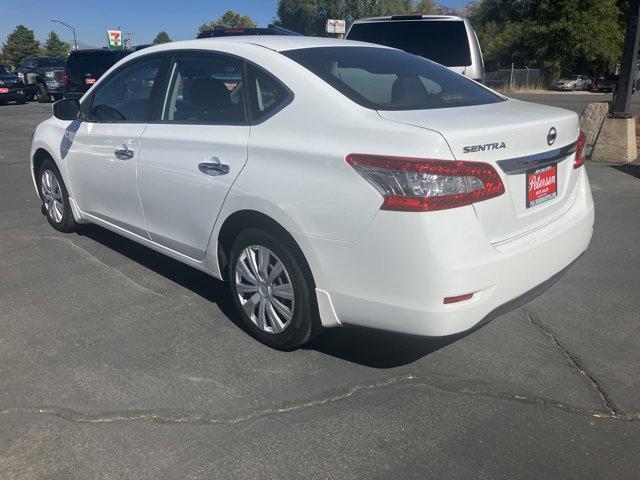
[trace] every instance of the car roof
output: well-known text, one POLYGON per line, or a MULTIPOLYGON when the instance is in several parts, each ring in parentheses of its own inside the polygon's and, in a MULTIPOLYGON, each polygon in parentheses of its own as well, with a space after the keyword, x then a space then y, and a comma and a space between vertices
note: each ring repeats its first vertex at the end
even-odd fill
POLYGON ((197 42, 216 42, 243 43, 257 45, 278 52, 297 49, 325 47, 347 47, 362 46, 369 47, 388 48, 381 45, 376 45, 368 43, 355 41, 330 38, 286 35, 271 35, 267 36, 240 36, 198 39, 197 42))
POLYGON ((132 52, 129 50, 112 50, 106 49, 97 48, 93 49, 89 49, 71 50, 70 55, 86 54, 95 53, 100 53, 113 54, 123 52, 128 52, 126 51, 132 52))
POLYGON ((359 23, 367 23, 391 21, 417 21, 424 20, 428 21, 437 20, 444 20, 461 21, 464 19, 460 16, 448 15, 428 15, 411 14, 407 15, 400 15, 386 16, 372 17, 357 19, 353 22, 354 24, 359 23))

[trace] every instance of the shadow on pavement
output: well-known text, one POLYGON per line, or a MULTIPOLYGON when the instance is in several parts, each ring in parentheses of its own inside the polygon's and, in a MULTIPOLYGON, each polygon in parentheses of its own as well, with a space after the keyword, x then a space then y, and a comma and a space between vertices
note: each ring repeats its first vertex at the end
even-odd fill
POLYGON ((412 363, 426 356, 459 340, 461 336, 456 336, 441 338, 424 338, 356 327, 346 326, 327 330, 315 340, 301 348, 315 351, 354 363, 374 368, 383 369, 398 367, 412 363))
POLYGON ((636 164, 625 164, 627 165, 613 166, 614 170, 615 169, 639 179, 640 179, 640 165, 636 164))
MULTIPOLYGON (((315 340, 302 348, 312 350, 350 362, 381 369, 397 367, 411 363, 458 340, 461 336, 434 339, 409 336, 356 327, 345 326, 341 328, 328 329, 315 340)), ((249 334, 241 320, 237 315, 227 287, 224 282, 216 279, 205 273, 186 265, 101 227, 93 225, 85 225, 78 234, 88 238, 163 276, 173 282, 216 304, 225 316, 241 330, 249 334)))

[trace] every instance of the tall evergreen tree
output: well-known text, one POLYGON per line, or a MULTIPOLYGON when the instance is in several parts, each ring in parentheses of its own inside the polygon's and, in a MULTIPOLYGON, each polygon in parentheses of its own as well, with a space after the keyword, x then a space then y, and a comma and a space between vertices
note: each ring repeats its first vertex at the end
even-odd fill
POLYGON ((64 57, 68 55, 69 49, 69 45, 61 40, 59 36, 52 30, 48 35, 46 40, 42 51, 43 55, 47 56, 56 57, 64 57))
POLYGON ((152 43, 155 44, 159 44, 168 43, 172 41, 172 39, 171 39, 166 31, 160 31, 154 39, 152 43))
POLYGON ((18 67, 24 58, 31 56, 36 56, 39 52, 39 43, 35 38, 33 31, 27 28, 23 25, 18 25, 12 33, 8 35, 2 49, 2 59, 4 64, 13 67, 18 67))

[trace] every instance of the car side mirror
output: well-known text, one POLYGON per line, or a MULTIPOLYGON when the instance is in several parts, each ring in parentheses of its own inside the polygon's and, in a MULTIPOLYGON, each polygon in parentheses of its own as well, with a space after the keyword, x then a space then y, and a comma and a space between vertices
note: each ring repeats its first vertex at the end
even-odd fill
POLYGON ((54 103, 52 108, 54 117, 61 120, 73 120, 77 119, 80 111, 80 104, 77 98, 66 98, 61 100, 54 103))

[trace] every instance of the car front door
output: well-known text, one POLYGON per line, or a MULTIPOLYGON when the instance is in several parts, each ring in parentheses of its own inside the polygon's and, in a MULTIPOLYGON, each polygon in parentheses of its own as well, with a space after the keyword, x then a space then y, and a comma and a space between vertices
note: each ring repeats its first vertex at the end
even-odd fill
POLYGON ((73 124, 67 131, 69 147, 67 152, 69 173, 73 196, 83 213, 141 236, 147 237, 146 225, 136 183, 137 165, 140 154, 140 138, 147 125, 147 115, 151 108, 153 95, 163 60, 162 56, 150 56, 128 63, 105 79, 82 105, 81 121, 73 124))
POLYGON ((230 188, 247 160, 247 146, 250 130, 245 106, 246 96, 244 90, 244 64, 235 57, 212 52, 184 52, 175 55, 170 64, 166 90, 156 112, 156 121, 150 122, 142 135, 138 174, 138 186, 151 240, 196 260, 204 258, 214 223, 230 188))

